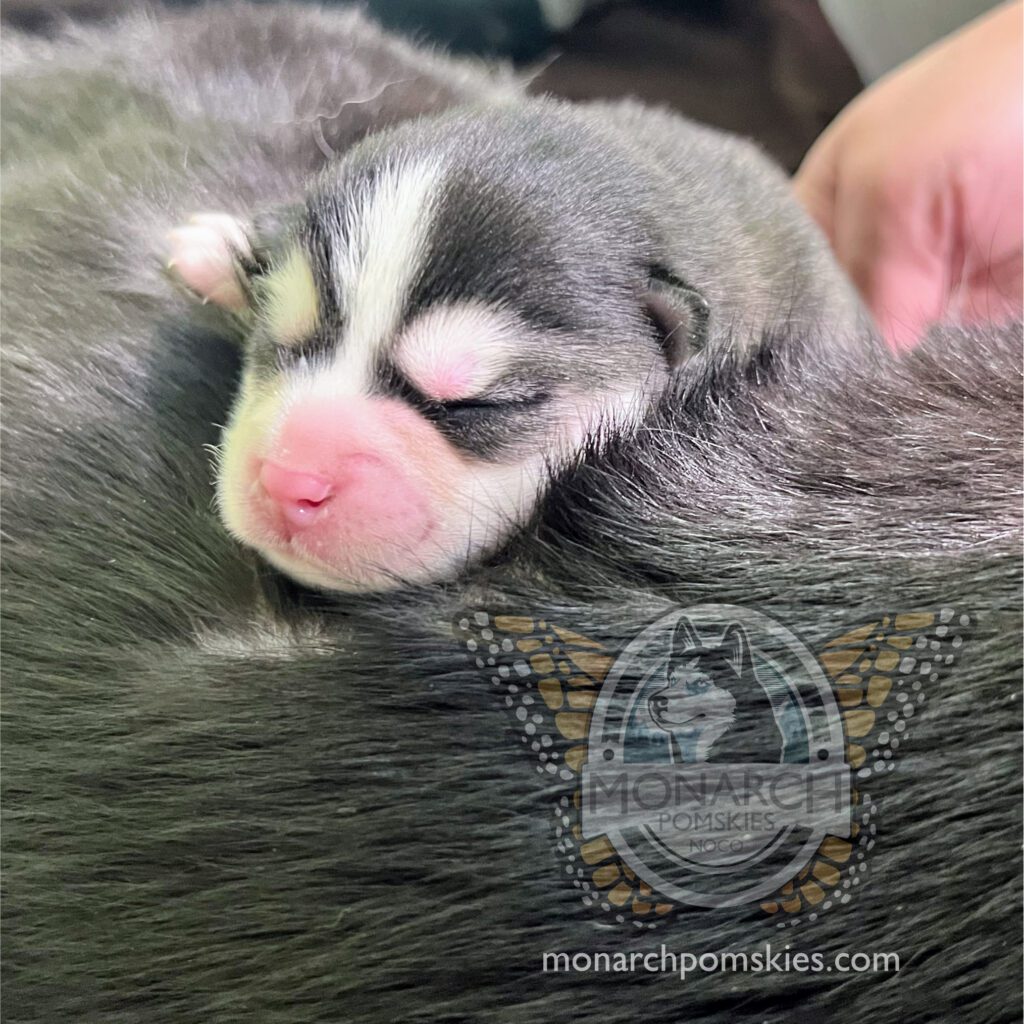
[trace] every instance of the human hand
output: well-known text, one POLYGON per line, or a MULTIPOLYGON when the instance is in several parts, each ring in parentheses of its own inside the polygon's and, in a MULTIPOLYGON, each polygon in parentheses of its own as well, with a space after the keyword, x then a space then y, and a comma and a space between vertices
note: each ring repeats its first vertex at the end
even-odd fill
POLYGON ((995 320, 1021 314, 1024 224, 1022 97, 1022 5, 1018 1, 1001 7, 939 43, 879 81, 846 108, 810 150, 795 178, 795 191, 827 235, 839 259, 868 303, 889 343, 898 350, 914 345, 927 325, 940 319, 995 320))

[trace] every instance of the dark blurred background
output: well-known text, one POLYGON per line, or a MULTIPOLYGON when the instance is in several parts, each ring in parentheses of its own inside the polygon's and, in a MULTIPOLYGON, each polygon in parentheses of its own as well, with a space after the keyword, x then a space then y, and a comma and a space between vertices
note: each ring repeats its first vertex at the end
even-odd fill
POLYGON ((758 140, 786 168, 793 171, 817 136, 847 102, 861 90, 861 81, 851 61, 814 0, 636 0, 595 6, 553 41, 553 58, 535 82, 535 89, 577 99, 631 95, 651 103, 666 104, 689 116, 758 140))
MULTIPOLYGON (((817 135, 862 86, 857 70, 814 0, 466 0, 366 0, 361 6, 388 28, 421 43, 433 43, 461 53, 506 59, 534 75, 533 89, 575 99, 631 97, 671 107, 698 120, 753 138, 788 169, 793 171, 817 135)), ((139 6, 132 0, 55 0, 40 13, 38 1, 3 0, 4 21, 45 31, 66 15, 94 17, 139 6)))

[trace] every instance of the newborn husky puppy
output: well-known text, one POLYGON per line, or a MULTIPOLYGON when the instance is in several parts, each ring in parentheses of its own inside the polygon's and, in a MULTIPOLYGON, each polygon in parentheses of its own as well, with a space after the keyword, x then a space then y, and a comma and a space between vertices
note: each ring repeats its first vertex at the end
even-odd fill
POLYGON ((531 513, 550 476, 596 437, 627 432, 643 419, 675 373, 751 343, 758 329, 787 321, 797 309, 804 323, 820 322, 834 345, 857 324, 859 308, 814 233, 786 196, 778 172, 746 144, 662 114, 622 106, 580 111, 546 100, 452 113, 372 137, 322 173, 301 201, 246 221, 216 213, 200 214, 171 234, 171 268, 202 298, 243 315, 246 371, 219 456, 218 500, 228 530, 280 569, 306 584, 334 590, 378 589, 449 576, 499 547, 531 513))

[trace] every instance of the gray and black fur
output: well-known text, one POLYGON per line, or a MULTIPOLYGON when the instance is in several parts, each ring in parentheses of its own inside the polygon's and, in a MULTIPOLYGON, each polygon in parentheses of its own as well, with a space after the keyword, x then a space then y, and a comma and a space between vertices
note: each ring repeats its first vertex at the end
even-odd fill
MULTIPOLYGON (((593 386, 629 381, 645 363, 637 355, 647 345, 664 349, 665 370, 673 370, 703 349, 749 351, 760 332, 782 324, 799 329, 809 344, 818 344, 828 324, 828 346, 845 344, 868 330, 866 316, 814 229, 797 211, 782 177, 753 146, 670 115, 629 104, 574 107, 541 99, 462 107, 376 134, 324 170, 301 202, 275 218, 264 242, 258 218, 254 242, 265 260, 297 238, 314 266, 321 293, 320 325, 316 335, 283 356, 292 360, 329 355, 344 335, 346 310, 331 288, 338 275, 332 254, 346 249, 345 217, 385 169, 435 161, 442 165, 438 201, 425 251, 408 254, 421 265, 400 320, 403 326, 436 304, 476 303, 509 311, 538 334, 535 351, 525 339, 513 382, 539 401, 507 404, 507 416, 470 424, 450 421, 444 409, 428 409, 450 440, 476 454, 501 456, 514 441, 529 447, 538 406, 557 400, 562 381, 585 379, 593 386)), ((417 400, 384 362, 379 391, 417 400)), ((252 357, 271 365, 280 356, 270 338, 252 345, 252 357)), ((659 393, 668 381, 664 371, 641 382, 659 393)))
MULTIPOLYGON (((819 303, 848 301, 818 276, 838 280, 773 173, 747 186, 767 220, 751 234, 725 220, 738 182, 698 160, 686 178, 665 182, 696 210, 686 237, 666 229, 665 251, 707 299, 723 345, 670 379, 639 431, 582 453, 509 547, 464 579, 380 598, 336 599, 301 591, 229 540, 213 514, 206 453, 230 405, 239 355, 221 317, 171 296, 156 266, 154 240, 185 209, 291 203, 310 175, 372 128, 466 101, 518 105, 516 86, 389 41, 355 16, 285 8, 221 8, 143 18, 63 43, 11 38, 5 86, 4 342, 5 1010, 8 1021, 626 1021, 1017 1020, 1020 998, 1020 331, 942 329, 905 361, 891 361, 865 332, 859 347, 835 343, 819 303), (979 622, 961 663, 933 698, 887 789, 873 879, 851 906, 783 939, 757 909, 685 914, 653 937, 606 927, 560 879, 546 817, 550 795, 508 740, 503 713, 444 628, 458 608, 500 604, 551 617, 611 645, 628 639, 670 605, 710 601, 755 606, 815 645, 882 612, 958 605, 979 622), (540 974, 544 950, 656 950, 660 942, 677 951, 748 949, 787 941, 795 950, 898 950, 900 975, 587 975, 540 974), (762 261, 747 305, 720 282, 740 261, 722 239, 762 261)), ((608 126, 620 118, 650 125, 658 149, 699 153, 705 134, 672 118, 625 108, 570 115, 608 126)))

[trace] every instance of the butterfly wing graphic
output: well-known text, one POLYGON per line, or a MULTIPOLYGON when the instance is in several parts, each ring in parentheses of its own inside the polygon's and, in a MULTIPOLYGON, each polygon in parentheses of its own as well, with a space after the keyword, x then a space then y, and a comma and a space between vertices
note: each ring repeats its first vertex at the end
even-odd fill
MULTIPOLYGON (((515 721, 521 744, 534 755, 536 771, 554 786, 553 822, 558 852, 585 905, 598 907, 620 922, 654 928, 683 907, 659 894, 629 868, 605 834, 584 841, 581 826, 582 768, 587 761, 591 714, 616 655, 602 644, 543 618, 472 611, 461 616, 454 625, 472 662, 488 677, 515 721)), ((849 837, 826 835, 809 862, 788 882, 759 904, 780 928, 795 925, 851 901, 868 874, 868 856, 875 845, 879 811, 875 790, 895 771, 899 753, 913 729, 915 718, 959 657, 973 624, 971 616, 951 608, 885 615, 827 641, 817 657, 831 682, 842 719, 846 762, 851 773, 851 828, 849 837)))
POLYGON ((913 730, 915 720, 957 660, 974 623, 970 615, 950 607, 935 611, 924 611, 882 616, 827 642, 817 657, 831 680, 843 721, 846 760, 851 770, 851 838, 827 835, 806 867, 760 907, 779 921, 779 927, 800 923, 804 916, 814 921, 820 913, 851 902, 856 890, 868 877, 868 856, 876 843, 879 811, 871 791, 896 769, 898 754, 913 730))
POLYGON ((472 662, 488 677, 516 722, 521 744, 536 757, 536 771, 556 785, 552 811, 557 850, 584 904, 614 915, 621 924, 631 919, 640 927, 654 927, 678 907, 673 901, 660 897, 622 861, 606 835, 583 840, 580 815, 582 769, 587 760, 591 712, 615 657, 605 646, 545 619, 471 611, 459 617, 454 626, 472 662))

